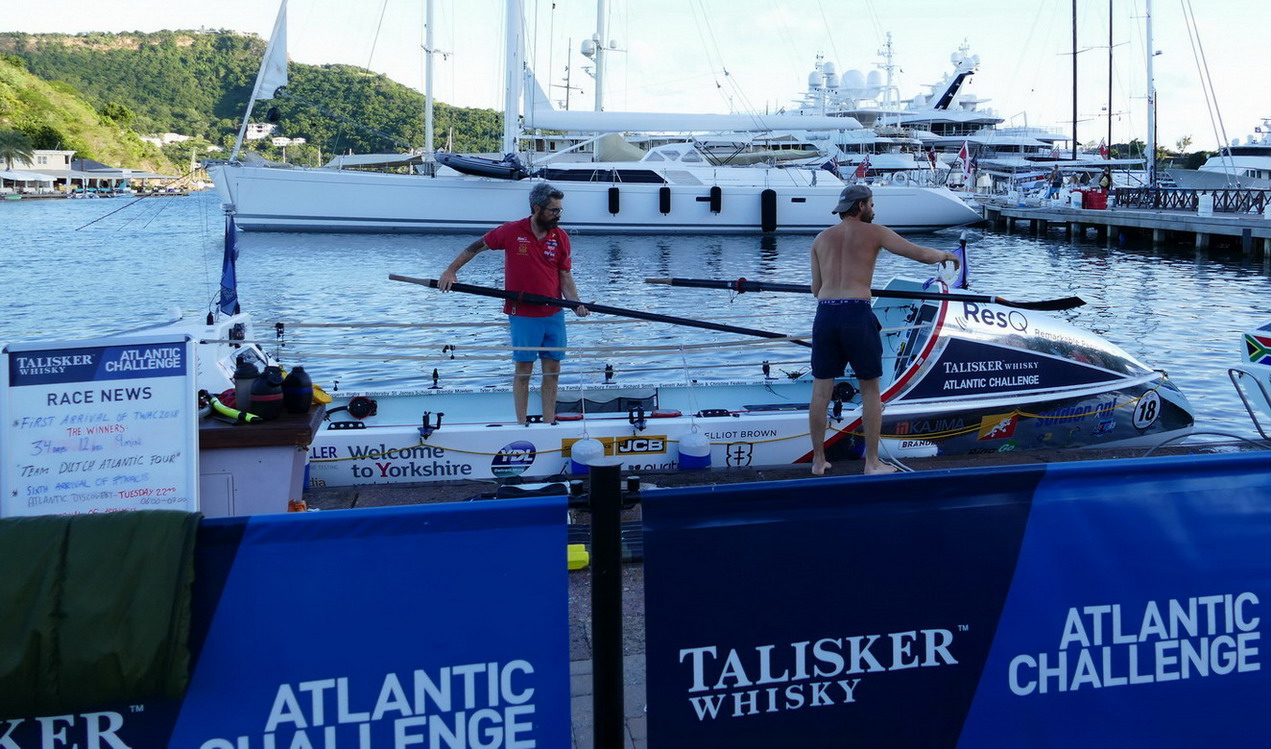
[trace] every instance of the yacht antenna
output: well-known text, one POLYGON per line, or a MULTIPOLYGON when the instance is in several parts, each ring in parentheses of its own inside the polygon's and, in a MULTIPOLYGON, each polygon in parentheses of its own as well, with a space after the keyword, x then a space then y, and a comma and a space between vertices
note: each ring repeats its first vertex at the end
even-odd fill
POLYGON ((894 87, 894 72, 896 68, 894 61, 894 50, 892 40, 892 34, 889 30, 885 35, 884 47, 877 53, 883 57, 883 69, 886 74, 886 87, 884 91, 884 108, 894 100, 898 104, 899 97, 894 87))

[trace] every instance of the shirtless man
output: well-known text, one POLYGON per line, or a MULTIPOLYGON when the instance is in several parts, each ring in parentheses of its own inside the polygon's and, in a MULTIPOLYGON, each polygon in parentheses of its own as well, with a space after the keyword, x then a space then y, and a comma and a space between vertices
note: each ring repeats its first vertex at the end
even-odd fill
POLYGON ((811 253, 812 292, 819 300, 814 324, 811 362, 814 381, 809 413, 809 422, 813 449, 812 474, 821 476, 832 466, 825 459, 824 438, 827 425, 827 411, 836 377, 842 377, 849 362, 858 379, 863 411, 862 420, 866 443, 864 474, 896 472, 896 468, 878 459, 882 410, 880 383, 882 372, 880 326, 870 307, 872 278, 880 249, 923 263, 959 262, 955 254, 913 244, 885 226, 872 224, 875 215, 871 190, 862 184, 845 187, 833 212, 840 217, 840 223, 821 232, 813 241, 811 253))

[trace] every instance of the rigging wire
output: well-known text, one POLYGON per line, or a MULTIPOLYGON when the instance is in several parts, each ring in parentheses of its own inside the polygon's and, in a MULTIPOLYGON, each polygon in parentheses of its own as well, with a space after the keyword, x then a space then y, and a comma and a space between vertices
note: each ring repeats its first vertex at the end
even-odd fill
MULTIPOLYGON (((828 38, 831 50, 839 64, 844 64, 843 58, 838 50, 834 40, 834 34, 828 34, 828 38)), ((827 19, 822 2, 818 0, 817 5, 824 27, 828 30, 833 28, 827 19)), ((878 21, 872 3, 866 3, 869 15, 873 16, 877 34, 878 21)))
POLYGON ((1188 33, 1192 46, 1193 56, 1196 61, 1202 87, 1214 134, 1218 141, 1220 154, 1226 154, 1226 158, 1230 160, 1230 151, 1223 148, 1228 142, 1225 128, 1214 91, 1213 85, 1190 0, 1180 0, 1188 33))
POLYGON ((384 0, 381 6, 379 20, 376 25, 375 31, 373 36, 367 58, 366 70, 373 70, 372 62, 377 46, 380 33, 383 26, 383 22, 387 8, 388 0, 384 0))

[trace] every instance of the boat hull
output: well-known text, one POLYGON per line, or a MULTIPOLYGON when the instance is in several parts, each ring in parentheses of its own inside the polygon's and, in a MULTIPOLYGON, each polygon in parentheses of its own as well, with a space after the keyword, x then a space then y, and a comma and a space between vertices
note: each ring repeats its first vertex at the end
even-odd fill
MULTIPOLYGON (((395 233, 476 233, 528 213, 528 193, 536 179, 513 181, 461 175, 424 176, 327 169, 270 168, 229 164, 213 167, 213 177, 225 205, 234 212, 238 228, 248 231, 293 231, 395 233)), ((830 225, 842 184, 828 175, 817 184, 802 184, 808 177, 777 170, 719 169, 720 179, 710 185, 694 179, 694 184, 587 182, 561 182, 556 185, 566 193, 564 226, 572 233, 663 234, 667 233, 750 234, 768 230, 785 233, 817 233, 830 225), (711 199, 714 186, 719 188, 717 199, 711 199)), ((874 190, 877 218, 898 231, 924 232, 979 222, 981 216, 946 189, 888 186, 874 190)))
MULTIPOLYGON (((621 464, 623 472, 659 472, 706 465, 716 468, 782 467, 810 462, 807 403, 810 386, 776 384, 769 389, 766 402, 752 402, 740 410, 719 409, 724 415, 648 417, 640 424, 632 423, 631 413, 589 415, 585 420, 523 426, 505 421, 461 421, 464 412, 447 411, 441 427, 424 438, 416 424, 351 429, 337 420, 317 435, 309 453, 310 483, 321 486, 473 480, 540 479, 573 472, 572 446, 585 437, 603 442, 607 461, 621 464), (685 460, 680 453, 681 441, 695 433, 709 442, 709 461, 694 453, 685 460)), ((885 412, 881 455, 893 459, 984 454, 1011 451, 1148 446, 1189 433, 1193 420, 1186 400, 1163 375, 1140 383, 1081 395, 1032 398, 987 398, 933 405, 889 404, 885 412)), ((825 436, 830 461, 858 459, 863 451, 859 408, 846 408, 839 419, 831 418, 825 436)), ((720 406, 746 400, 764 387, 714 385, 702 388, 696 400, 720 406)), ((421 397, 404 411, 425 407, 432 419, 446 399, 421 397)), ((492 399, 478 410, 511 409, 511 400, 492 399)), ((660 389, 659 402, 676 402, 682 394, 660 389)), ((395 409, 407 405, 396 395, 395 409)))
POLYGON ((1208 169, 1191 170, 1185 169, 1167 169, 1166 174, 1172 178, 1178 187, 1186 189, 1234 189, 1238 187, 1246 189, 1271 189, 1271 179, 1245 176, 1238 176, 1234 173, 1227 171, 1208 169))

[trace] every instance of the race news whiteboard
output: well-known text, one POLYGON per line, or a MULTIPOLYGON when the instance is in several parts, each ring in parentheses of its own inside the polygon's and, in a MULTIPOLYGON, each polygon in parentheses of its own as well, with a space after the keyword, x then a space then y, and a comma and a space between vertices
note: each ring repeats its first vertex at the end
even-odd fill
POLYGON ((4 348, 0 392, 0 517, 107 512, 140 509, 197 510, 198 464, 195 366, 190 336, 162 336, 98 339, 72 342, 11 344, 4 348))

